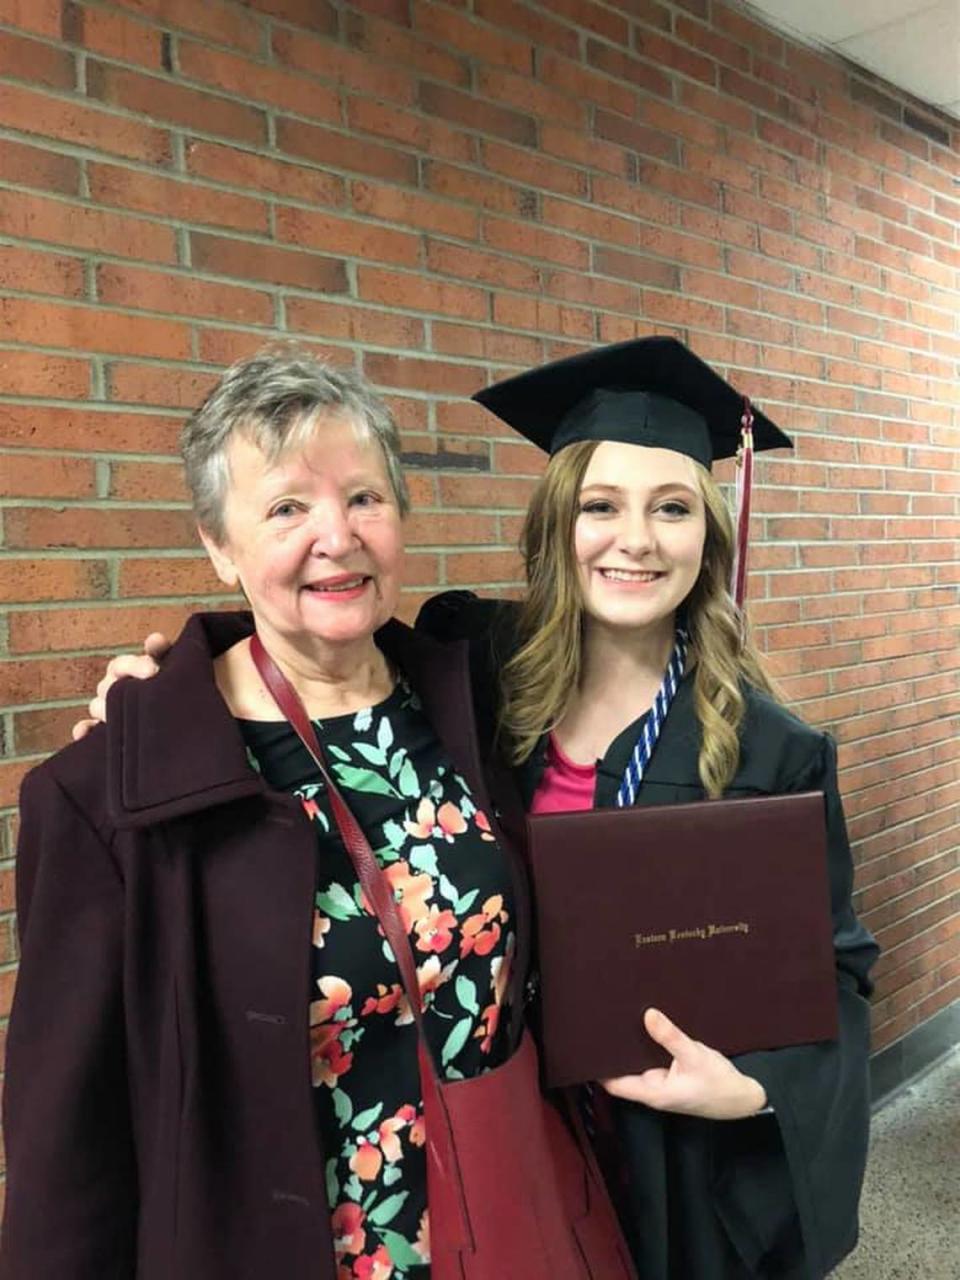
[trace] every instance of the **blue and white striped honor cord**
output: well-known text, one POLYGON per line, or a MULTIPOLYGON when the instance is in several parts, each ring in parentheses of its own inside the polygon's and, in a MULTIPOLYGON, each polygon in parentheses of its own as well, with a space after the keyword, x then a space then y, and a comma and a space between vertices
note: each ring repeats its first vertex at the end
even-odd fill
POLYGON ((686 632, 677 629, 675 643, 662 682, 652 705, 642 723, 638 738, 624 772, 617 796, 617 807, 630 806, 634 804, 646 769, 652 756, 664 722, 683 675, 686 661, 688 638, 686 632))

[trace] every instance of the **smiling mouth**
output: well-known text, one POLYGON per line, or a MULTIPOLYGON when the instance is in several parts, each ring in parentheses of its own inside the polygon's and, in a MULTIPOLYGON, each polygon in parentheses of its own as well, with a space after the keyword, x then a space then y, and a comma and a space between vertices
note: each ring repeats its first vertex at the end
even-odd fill
POLYGON ((306 584, 304 589, 315 594, 335 594, 355 590, 369 582, 371 578, 367 575, 357 575, 350 578, 339 579, 326 583, 318 583, 306 584))
POLYGON ((638 571, 615 569, 601 569, 597 570, 605 580, 636 583, 651 583, 664 576, 662 571, 638 571))

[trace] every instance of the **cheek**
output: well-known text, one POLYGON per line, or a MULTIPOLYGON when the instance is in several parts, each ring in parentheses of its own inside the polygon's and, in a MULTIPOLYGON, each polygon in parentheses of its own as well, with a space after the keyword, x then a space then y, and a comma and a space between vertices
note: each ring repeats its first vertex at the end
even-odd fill
POLYGON ((582 566, 587 565, 592 560, 608 545, 610 538, 609 532, 602 526, 579 520, 575 525, 574 536, 574 551, 577 562, 582 566))

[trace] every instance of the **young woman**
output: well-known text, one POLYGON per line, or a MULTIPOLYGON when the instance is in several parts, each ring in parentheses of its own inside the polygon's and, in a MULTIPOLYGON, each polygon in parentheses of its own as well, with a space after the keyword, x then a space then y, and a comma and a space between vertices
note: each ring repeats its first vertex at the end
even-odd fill
MULTIPOLYGON (((690 1038, 661 1011, 646 1011, 646 1028, 673 1056, 672 1068, 604 1082, 617 1152, 610 1174, 640 1276, 647 1280, 731 1280, 749 1276, 820 1278, 854 1247, 868 1128, 868 974, 878 949, 851 909, 852 867, 836 776, 833 742, 786 711, 775 694, 728 590, 735 548, 731 517, 709 470, 713 458, 733 455, 740 441, 743 402, 730 386, 677 341, 654 338, 600 349, 537 369, 483 391, 476 398, 552 456, 529 510, 522 538, 529 592, 521 604, 478 599, 465 592, 443 593, 424 606, 417 627, 445 640, 468 639, 479 728, 487 751, 506 757, 518 774, 527 806, 533 813, 627 804, 648 805, 817 790, 824 792, 840 1021, 838 1041, 727 1058, 690 1038)), ((758 448, 791 443, 758 411, 753 424, 758 448)), ((115 674, 150 674, 153 660, 117 659, 103 685, 115 674)))
MULTIPOLYGON (((579 355, 521 375, 481 392, 477 399, 552 456, 532 500, 521 540, 529 589, 521 604, 475 600, 466 593, 448 593, 428 602, 417 624, 446 639, 470 638, 475 690, 491 733, 519 774, 525 802, 532 813, 811 791, 824 792, 841 1031, 837 1041, 728 1058, 688 1037, 659 1010, 646 1010, 646 1029, 674 1055, 671 1069, 606 1081, 618 1154, 611 1175, 639 1273, 646 1280, 728 1280, 744 1276, 822 1277, 854 1246, 868 1129, 868 974, 878 949, 851 909, 852 865, 837 783, 835 745, 782 707, 728 590, 734 561, 734 524, 709 468, 713 458, 733 455, 741 437, 742 398, 704 363, 672 339, 651 338, 579 355)), ((767 418, 754 412, 757 448, 790 444, 767 418)))

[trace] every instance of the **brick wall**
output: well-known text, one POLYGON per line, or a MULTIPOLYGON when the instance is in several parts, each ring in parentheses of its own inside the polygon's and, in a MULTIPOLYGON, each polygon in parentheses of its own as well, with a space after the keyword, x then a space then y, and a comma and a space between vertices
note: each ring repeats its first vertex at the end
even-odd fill
POLYGON ((14 807, 21 774, 63 740, 110 652, 159 627, 174 632, 189 609, 225 601, 197 548, 173 451, 179 422, 224 365, 277 334, 293 335, 366 372, 389 396, 402 422, 415 493, 407 613, 435 586, 516 587, 515 538, 539 461, 465 398, 485 381, 582 346, 654 332, 676 333, 729 372, 797 438, 796 456, 761 463, 752 612, 778 673, 807 716, 837 732, 859 869, 859 906, 885 946, 875 1010, 876 1044, 887 1044, 958 996, 958 465, 958 126, 845 65, 790 42, 716 0, 367 0, 335 4, 320 0, 0 0, 0 583, 1 825, 0 1010, 7 1011, 16 966, 11 904, 14 807))

